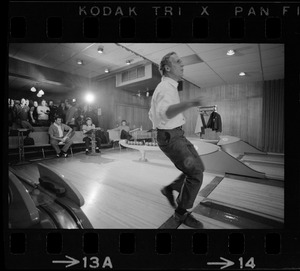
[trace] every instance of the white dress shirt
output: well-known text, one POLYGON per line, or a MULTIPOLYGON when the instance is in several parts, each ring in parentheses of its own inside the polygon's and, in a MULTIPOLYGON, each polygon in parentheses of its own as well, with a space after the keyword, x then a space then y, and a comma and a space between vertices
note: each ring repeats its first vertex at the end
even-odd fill
POLYGON ((49 107, 40 105, 40 106, 37 107, 38 119, 39 120, 48 120, 49 118, 48 114, 44 113, 47 111, 50 111, 50 108, 49 107))
POLYGON ((59 136, 59 137, 63 137, 63 132, 61 126, 56 124, 55 122, 54 125, 58 128, 59 136))
POLYGON ((177 82, 171 78, 163 76, 161 82, 157 86, 153 94, 151 102, 151 107, 149 113, 149 117, 153 125, 153 129, 172 129, 181 126, 185 123, 185 119, 182 113, 180 113, 174 117, 170 119, 166 116, 166 111, 171 105, 180 103, 180 100, 177 87, 178 87, 178 82, 177 82))

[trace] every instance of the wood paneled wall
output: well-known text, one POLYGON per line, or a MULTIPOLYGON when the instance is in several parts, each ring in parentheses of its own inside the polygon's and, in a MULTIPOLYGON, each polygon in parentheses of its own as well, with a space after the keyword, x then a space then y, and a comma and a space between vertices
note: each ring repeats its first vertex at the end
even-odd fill
POLYGON ((133 95, 133 93, 128 92, 116 87, 115 77, 111 77, 99 82, 94 82, 93 87, 97 97, 96 99, 99 101, 99 107, 101 107, 102 114, 100 118, 100 124, 104 129, 108 129, 116 127, 116 124, 121 122, 125 118, 129 124, 130 128, 133 129, 142 126, 144 130, 152 128, 152 124, 148 117, 149 106, 151 97, 138 97, 133 95))
MULTIPOLYGON (((238 137, 259 149, 263 149, 262 132, 263 82, 254 82, 242 84, 223 85, 202 89, 188 82, 183 82, 183 91, 179 92, 181 101, 195 98, 199 96, 205 100, 204 105, 218 105, 218 112, 221 116, 222 120, 222 135, 229 135, 238 137)), ((95 82, 95 86, 99 100, 99 105, 102 110, 102 114, 100 122, 102 128, 109 129, 115 127, 122 119, 126 119, 129 123, 131 129, 136 128, 142 125, 144 130, 152 128, 152 124, 148 117, 148 113, 150 106, 151 97, 141 97, 133 96, 132 93, 116 88, 115 83, 115 78, 113 77, 99 82, 95 82)), ((198 136, 194 133, 198 115, 198 111, 195 107, 184 112, 187 121, 184 126, 185 136, 198 136)))
MULTIPOLYGON (((221 134, 234 136, 238 137, 256 147, 262 149, 262 104, 263 82, 256 82, 244 84, 225 85, 201 89, 187 82, 184 82, 183 91, 179 92, 182 100, 195 98, 201 96, 205 101, 203 105, 218 105, 218 112, 221 116, 222 120, 222 132, 221 134)), ((184 114, 187 120, 185 127, 186 135, 190 136, 194 136, 195 127, 198 115, 196 107, 185 112, 184 114)))

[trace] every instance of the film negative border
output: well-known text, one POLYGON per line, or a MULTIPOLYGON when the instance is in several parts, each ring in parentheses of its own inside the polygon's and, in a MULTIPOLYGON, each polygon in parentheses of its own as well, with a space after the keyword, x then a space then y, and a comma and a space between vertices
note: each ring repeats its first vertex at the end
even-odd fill
MULTIPOLYGON (((286 43, 286 87, 294 90, 299 83, 300 4, 293 2, 272 3, 274 2, 217 3, 185 1, 167 2, 142 2, 130 1, 126 3, 108 2, 21 2, 15 1, 9 3, 9 11, 8 42, 159 42, 252 43, 286 43)), ((291 193, 299 190, 299 184, 295 181, 284 184, 289 198, 285 197, 285 229, 281 230, 124 230, 50 230, 12 230, 4 226, 5 262, 5 269, 60 269, 64 268, 99 269, 254 269, 274 269, 299 268, 300 241, 299 224, 299 193, 291 193)), ((285 171, 287 179, 294 180, 300 175, 295 175, 295 168, 299 167, 296 156, 292 157, 288 154, 294 152, 295 147, 288 144, 286 148, 287 160, 285 171)), ((299 92, 290 92, 287 103, 292 106, 286 109, 286 114, 295 114, 299 99, 299 92)))
POLYGON ((105 2, 70 2, 66 1, 61 4, 54 2, 36 2, 32 3, 16 2, 11 2, 9 11, 10 27, 10 42, 17 42, 21 40, 56 42, 62 39, 66 42, 73 42, 75 37, 77 42, 89 42, 94 40, 104 42, 120 40, 125 41, 154 42, 171 42, 175 41, 196 42, 220 42, 224 39, 233 42, 268 42, 281 42, 288 37, 299 35, 300 6, 294 3, 280 4, 273 3, 261 4, 242 3, 238 4, 226 3, 184 2, 152 2, 146 1, 142 3, 133 1, 125 3, 105 2), (35 6, 33 10, 30 5, 35 6))
POLYGON ((293 255, 293 251, 299 251, 300 247, 299 240, 299 232, 293 232, 287 233, 273 230, 267 231, 211 231, 176 231, 122 230, 77 232, 71 231, 29 231, 25 232, 14 230, 7 236, 5 241, 9 243, 9 249, 6 253, 6 260, 10 263, 9 268, 16 269, 30 268, 35 269, 48 269, 67 268, 73 266, 77 268, 120 269, 166 269, 170 268, 181 269, 187 268, 194 269, 221 269, 229 267, 236 269, 262 269, 275 268, 280 269, 297 267, 299 263, 297 255, 293 255))

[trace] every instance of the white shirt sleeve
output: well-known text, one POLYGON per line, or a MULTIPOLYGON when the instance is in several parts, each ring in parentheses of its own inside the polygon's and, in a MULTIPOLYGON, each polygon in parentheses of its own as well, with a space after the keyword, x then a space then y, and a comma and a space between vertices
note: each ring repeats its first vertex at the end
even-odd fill
POLYGON ((166 112, 169 107, 170 106, 174 104, 174 99, 172 93, 172 91, 168 89, 167 89, 163 91, 159 93, 158 93, 156 102, 157 111, 161 119, 165 121, 169 120, 170 119, 166 116, 166 112))

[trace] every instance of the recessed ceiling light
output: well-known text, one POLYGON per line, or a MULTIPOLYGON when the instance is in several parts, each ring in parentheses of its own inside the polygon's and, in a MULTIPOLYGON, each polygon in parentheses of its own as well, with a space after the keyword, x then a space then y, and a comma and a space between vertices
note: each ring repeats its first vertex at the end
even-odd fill
POLYGON ((30 89, 32 92, 36 92, 36 89, 37 88, 33 87, 30 89))
POLYGON ((239 76, 245 76, 247 74, 245 72, 241 72, 240 71, 239 76))
POLYGON ((227 51, 227 55, 230 56, 234 55, 235 53, 235 51, 231 49, 227 51))
POLYGON ((81 60, 77 60, 77 64, 79 65, 83 65, 83 61, 81 60))
POLYGON ((110 72, 109 71, 106 67, 105 72, 106 73, 110 72))
POLYGON ((131 63, 131 60, 127 60, 126 63, 128 65, 132 64, 131 63))

